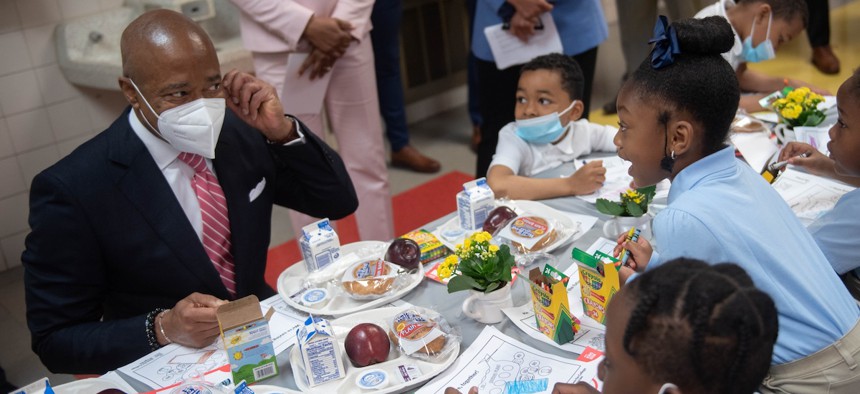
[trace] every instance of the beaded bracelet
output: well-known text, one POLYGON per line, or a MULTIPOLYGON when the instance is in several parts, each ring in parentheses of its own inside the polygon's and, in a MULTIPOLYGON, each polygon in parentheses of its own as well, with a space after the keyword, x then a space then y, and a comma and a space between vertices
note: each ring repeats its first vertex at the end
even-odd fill
POLYGON ((155 318, 162 312, 166 310, 162 308, 157 308, 146 315, 145 324, 145 330, 148 343, 152 351, 159 349, 162 346, 158 343, 157 336, 155 330, 155 318))

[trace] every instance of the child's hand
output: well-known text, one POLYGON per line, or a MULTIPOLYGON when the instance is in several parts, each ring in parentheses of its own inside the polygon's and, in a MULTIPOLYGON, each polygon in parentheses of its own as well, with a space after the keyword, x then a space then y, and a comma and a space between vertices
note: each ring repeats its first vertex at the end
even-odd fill
POLYGON ((631 269, 637 272, 644 272, 645 269, 653 253, 653 248, 650 243, 643 237, 639 237, 635 243, 627 240, 627 233, 621 233, 617 239, 617 244, 613 251, 613 256, 618 257, 620 256, 622 249, 627 249, 629 256, 626 264, 631 269))
POLYGON ((582 382, 574 384, 560 383, 556 383, 553 388, 552 394, 600 394, 594 387, 582 382))
POLYGON ((568 178, 571 191, 570 195, 585 195, 590 194, 596 191, 602 186, 605 181, 605 176, 606 170, 602 164, 602 160, 596 160, 587 163, 568 178))
POLYGON ((832 178, 836 176, 834 166, 834 161, 810 145, 798 142, 789 142, 782 150, 779 155, 779 161, 789 160, 789 164, 803 167, 807 171, 812 174, 832 178), (809 157, 803 158, 797 156, 808 152, 809 157))
MULTIPOLYGON (((460 394, 462 393, 458 390, 451 387, 449 387, 445 389, 444 394, 460 394)), ((468 394, 478 394, 478 388, 474 386, 469 389, 468 394)))

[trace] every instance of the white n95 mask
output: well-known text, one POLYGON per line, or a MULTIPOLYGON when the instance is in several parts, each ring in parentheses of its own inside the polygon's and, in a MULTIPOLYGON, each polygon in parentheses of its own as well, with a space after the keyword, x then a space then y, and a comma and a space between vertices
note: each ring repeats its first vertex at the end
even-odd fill
POLYGON ((215 159, 215 148, 222 128, 226 110, 226 102, 224 98, 201 98, 164 111, 160 114, 156 113, 133 81, 128 79, 148 108, 158 119, 158 128, 153 127, 144 115, 143 119, 145 123, 165 140, 179 151, 197 154, 209 159, 215 159))

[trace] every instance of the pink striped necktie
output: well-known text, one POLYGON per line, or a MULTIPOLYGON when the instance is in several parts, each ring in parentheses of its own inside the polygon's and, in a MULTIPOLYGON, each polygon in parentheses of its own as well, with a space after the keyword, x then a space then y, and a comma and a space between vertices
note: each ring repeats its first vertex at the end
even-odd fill
POLYGON ((183 152, 177 158, 189 165, 195 172, 191 182, 199 202, 202 221, 203 245, 206 252, 231 296, 235 298, 236 290, 234 267, 234 260, 230 251, 231 247, 231 234, 225 197, 223 191, 214 175, 207 166, 204 158, 200 155, 183 152))

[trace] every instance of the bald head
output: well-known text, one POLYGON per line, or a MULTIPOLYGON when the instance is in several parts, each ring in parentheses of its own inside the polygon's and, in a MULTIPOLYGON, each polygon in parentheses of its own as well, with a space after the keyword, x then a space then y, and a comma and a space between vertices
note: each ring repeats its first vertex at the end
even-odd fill
POLYGON ((170 57, 215 56, 214 46, 205 31, 197 24, 183 15, 171 10, 158 9, 144 13, 129 24, 122 34, 120 45, 124 76, 131 78, 136 81, 143 78, 152 68, 152 59, 170 57))

